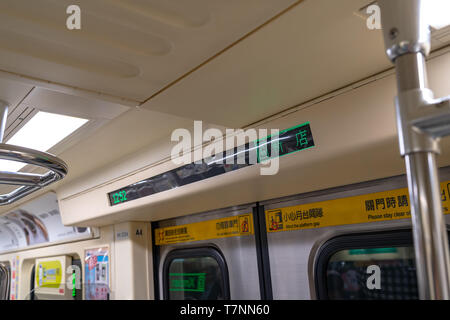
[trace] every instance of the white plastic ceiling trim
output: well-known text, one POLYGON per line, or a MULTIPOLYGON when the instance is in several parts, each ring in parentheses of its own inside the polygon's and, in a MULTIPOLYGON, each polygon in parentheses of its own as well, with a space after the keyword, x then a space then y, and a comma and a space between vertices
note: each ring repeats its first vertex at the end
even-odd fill
POLYGON ((130 107, 134 107, 138 106, 140 102, 137 100, 128 99, 98 92, 93 90, 79 88, 63 84, 41 79, 3 70, 0 70, 0 81, 4 80, 9 81, 20 83, 31 88, 34 86, 66 94, 73 95, 90 99, 100 100, 119 104, 130 107))
POLYGON ((21 103, 21 105, 29 107, 34 107, 38 106, 39 110, 52 113, 57 113, 74 117, 77 117, 89 119, 95 119, 99 118, 104 119, 113 119, 128 109, 127 107, 119 104, 77 96, 49 90, 42 88, 35 88, 21 103))

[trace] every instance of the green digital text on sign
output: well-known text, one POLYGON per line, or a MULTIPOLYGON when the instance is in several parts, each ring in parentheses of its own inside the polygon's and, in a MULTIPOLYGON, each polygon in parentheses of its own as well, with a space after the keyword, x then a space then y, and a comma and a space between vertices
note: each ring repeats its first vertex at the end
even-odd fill
POLYGON ((121 203, 127 201, 126 192, 127 191, 120 191, 118 192, 117 192, 112 195, 113 201, 114 204, 121 203))
POLYGON ((180 291, 201 292, 205 292, 205 283, 206 273, 169 273, 169 291, 180 291))

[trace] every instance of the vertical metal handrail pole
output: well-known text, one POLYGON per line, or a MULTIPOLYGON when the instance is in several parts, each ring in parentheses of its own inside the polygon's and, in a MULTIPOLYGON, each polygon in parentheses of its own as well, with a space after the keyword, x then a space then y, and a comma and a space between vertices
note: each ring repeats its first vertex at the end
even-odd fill
POLYGON ((6 125, 8 113, 8 103, 5 102, 0 100, 0 143, 3 143, 5 130, 6 130, 6 125))
MULTIPOLYGON (((449 252, 447 234, 442 206, 439 180, 435 156, 436 151, 426 151, 421 148, 410 148, 404 155, 407 175, 414 239, 417 275, 419 287, 419 295, 421 299, 449 299, 449 252)), ((425 57, 422 53, 410 53, 398 57, 395 61, 397 81, 398 94, 412 90, 427 89, 427 81, 425 57)), ((428 142, 434 145, 438 143, 437 139, 430 137, 424 137, 433 141, 428 142)), ((396 112, 401 112, 400 105, 396 112)))
POLYGON ((397 125, 399 137, 400 151, 405 160, 410 200, 418 284, 420 299, 450 299, 450 265, 447 232, 442 207, 438 170, 435 157, 439 152, 439 137, 431 134, 429 130, 434 124, 439 125, 437 121, 431 123, 430 119, 437 118, 437 112, 434 108, 432 93, 427 87, 427 80, 425 59, 430 50, 430 31, 424 15, 424 2, 420 0, 379 0, 382 18, 384 37, 388 56, 395 63, 398 92, 396 101, 397 125))

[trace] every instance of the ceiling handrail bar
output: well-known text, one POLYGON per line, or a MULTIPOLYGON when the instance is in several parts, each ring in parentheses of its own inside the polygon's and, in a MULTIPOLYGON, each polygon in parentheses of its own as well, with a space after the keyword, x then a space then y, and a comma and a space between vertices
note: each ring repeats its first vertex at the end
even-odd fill
POLYGON ((50 170, 44 174, 38 174, 18 172, 0 171, 0 184, 13 185, 19 185, 20 187, 8 193, 0 195, 0 206, 10 204, 50 184, 58 181, 64 178, 68 171, 68 168, 65 162, 51 154, 19 146, 2 143, 6 125, 6 121, 8 109, 8 104, 0 100, 0 160, 16 161, 50 170))

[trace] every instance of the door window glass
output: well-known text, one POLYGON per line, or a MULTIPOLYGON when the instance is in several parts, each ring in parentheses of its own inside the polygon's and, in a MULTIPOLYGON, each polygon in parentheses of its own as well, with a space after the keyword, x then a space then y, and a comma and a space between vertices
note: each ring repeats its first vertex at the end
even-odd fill
POLYGON ((228 299, 228 294, 226 268, 220 255, 213 249, 209 248, 207 249, 197 249, 176 250, 169 255, 167 260, 165 276, 165 294, 167 299, 172 300, 219 300, 228 299))
POLYGON ((413 247, 380 247, 378 248, 361 248, 338 251, 332 255, 328 263, 326 272, 327 292, 329 299, 362 300, 371 300, 380 299, 385 300, 414 299, 418 299, 418 294, 415 263, 414 258, 414 251, 413 247))
POLYGON ((411 230, 405 230, 388 231, 342 235, 328 240, 319 250, 315 265, 314 271, 317 299, 345 300, 403 300, 418 299, 419 297, 413 240, 411 230))

